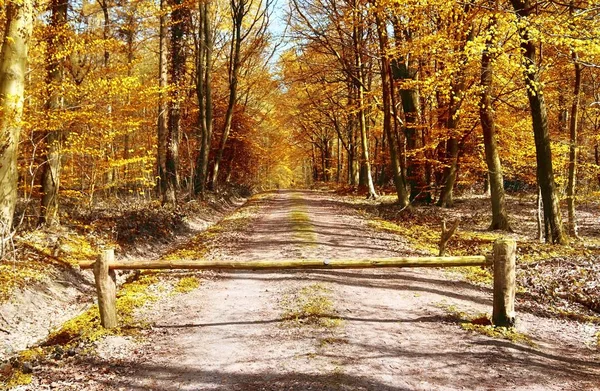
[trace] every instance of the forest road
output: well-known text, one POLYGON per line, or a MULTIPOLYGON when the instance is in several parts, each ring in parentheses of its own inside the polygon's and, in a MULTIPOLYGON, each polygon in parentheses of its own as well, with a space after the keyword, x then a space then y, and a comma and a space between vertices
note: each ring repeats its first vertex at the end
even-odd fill
MULTIPOLYGON (((76 389, 99 390, 413 390, 600 390, 600 354, 569 336, 570 322, 520 313, 518 330, 531 338, 535 345, 494 338, 464 330, 456 313, 479 314, 491 311, 491 290, 463 282, 457 273, 436 269, 371 269, 359 270, 247 271, 220 272, 194 291, 155 303, 148 320, 153 326, 145 340, 120 357, 105 356, 95 362, 71 362, 71 371, 93 365, 94 374, 85 378, 85 385, 71 377, 68 382, 76 389)), ((221 233, 208 256, 217 259, 259 259, 387 257, 397 255, 418 255, 403 238, 374 230, 353 203, 329 193, 308 191, 280 191, 265 194, 252 201, 253 214, 248 223, 239 229, 221 233)))

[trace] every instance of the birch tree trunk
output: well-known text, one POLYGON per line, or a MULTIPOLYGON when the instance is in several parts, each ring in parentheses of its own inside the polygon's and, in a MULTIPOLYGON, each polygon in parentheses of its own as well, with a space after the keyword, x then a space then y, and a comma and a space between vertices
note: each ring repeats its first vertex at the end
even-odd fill
POLYGON ((167 19, 165 11, 164 0, 160 0, 159 33, 159 85, 157 131, 157 161, 158 183, 158 188, 161 199, 165 199, 168 187, 167 186, 166 165, 167 131, 168 111, 165 94, 168 81, 167 36, 167 19))
POLYGON ((23 1, 7 1, 4 8, 6 21, 2 46, 0 54, 0 218, 0 241, 11 232, 17 197, 17 181, 18 177, 17 166, 18 149, 24 100, 25 75, 27 70, 28 47, 33 25, 33 1, 21 0, 23 1))

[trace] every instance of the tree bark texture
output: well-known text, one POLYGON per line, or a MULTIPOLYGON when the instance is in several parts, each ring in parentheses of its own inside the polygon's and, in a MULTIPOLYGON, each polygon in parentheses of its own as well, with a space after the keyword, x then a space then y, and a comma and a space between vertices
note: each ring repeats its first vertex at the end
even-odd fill
POLYGON ((578 129, 581 85, 582 79, 582 67, 578 62, 578 57, 576 53, 571 54, 573 58, 575 77, 574 83, 573 98, 569 127, 570 138, 568 176, 567 193, 568 223, 568 233, 573 237, 578 237, 578 232, 577 223, 575 213, 575 205, 577 170, 578 148, 578 129))
POLYGON ((24 93, 25 77, 27 70, 28 49, 33 25, 33 6, 32 1, 7 1, 5 5, 5 24, 3 41, 0 56, 0 241, 12 231, 13 218, 17 197, 17 181, 18 177, 17 166, 18 148, 21 129, 21 121, 24 103, 24 93))
POLYGON ((531 36, 528 25, 532 11, 531 0, 510 0, 520 22, 518 30, 521 40, 521 46, 524 69, 524 76, 531 113, 536 151, 537 171, 537 178, 541 191, 544 215, 545 235, 546 241, 558 244, 565 244, 566 240, 563 230, 558 196, 554 177, 551 147, 548 125, 547 109, 540 81, 539 66, 536 53, 536 44, 531 36))
POLYGON ((161 198, 164 200, 168 189, 167 184, 166 166, 167 144, 167 138, 168 108, 166 100, 165 93, 168 83, 168 68, 167 45, 167 20, 164 3, 167 0, 160 0, 159 31, 159 85, 158 108, 157 136, 158 140, 157 147, 157 159, 158 187, 161 198))
POLYGON ((194 184, 194 188, 195 194, 204 197, 208 175, 208 162, 213 130, 212 83, 212 61, 213 39, 213 26, 210 17, 209 6, 209 2, 200 2, 200 22, 198 34, 198 42, 196 64, 196 91, 199 107, 199 130, 198 139, 200 144, 200 148, 196 163, 196 170, 194 184))
MULTIPOLYGON (((492 32, 486 41, 486 48, 482 54, 481 65, 481 78, 480 83, 482 88, 479 113, 484 140, 485 158, 488 169, 488 181, 491 199, 492 219, 489 229, 510 231, 510 227, 505 206, 505 195, 503 183, 503 178, 502 167, 499 155, 497 141, 491 95, 493 76, 493 54, 489 53, 493 44, 494 36, 492 32)), ((496 24, 495 18, 493 18, 490 23, 488 30, 494 31, 496 24)))
POLYGON ((247 8, 248 4, 246 0, 231 0, 231 4, 233 36, 231 44, 229 70, 229 99, 225 119, 224 126, 216 156, 212 174, 211 187, 213 190, 217 190, 219 169, 223 154, 229 135, 231 128, 235 106, 237 99, 237 91, 240 63, 241 46, 243 38, 242 33, 242 25, 244 21, 244 16, 249 12, 247 8))
POLYGON ((187 20, 187 10, 183 0, 172 0, 170 47, 170 71, 171 77, 170 84, 173 86, 169 102, 169 109, 166 162, 167 191, 163 200, 163 204, 170 204, 175 205, 176 201, 176 192, 179 187, 179 179, 178 175, 179 157, 180 128, 181 122, 181 101, 185 98, 184 90, 186 64, 185 45, 184 38, 186 30, 187 20))
MULTIPOLYGON (((47 113, 59 111, 64 107, 63 97, 60 92, 64 76, 64 61, 61 54, 64 49, 68 6, 68 0, 51 0, 51 21, 48 29, 47 70, 47 85, 49 96, 46 106, 47 113)), ((61 171, 61 152, 64 129, 53 128, 46 130, 44 138, 46 146, 43 156, 43 168, 41 182, 41 191, 42 195, 39 224, 50 226, 59 224, 59 195, 61 171)))
POLYGON ((387 32, 379 16, 376 16, 377 30, 379 39, 381 63, 382 95, 384 120, 383 125, 385 134, 388 139, 388 144, 390 155, 390 159, 397 196, 398 205, 403 208, 409 204, 409 199, 406 186, 406 182, 401 168, 398 150, 398 136, 392 128, 393 114, 391 106, 392 101, 391 96, 390 60, 387 54, 388 44, 387 32))

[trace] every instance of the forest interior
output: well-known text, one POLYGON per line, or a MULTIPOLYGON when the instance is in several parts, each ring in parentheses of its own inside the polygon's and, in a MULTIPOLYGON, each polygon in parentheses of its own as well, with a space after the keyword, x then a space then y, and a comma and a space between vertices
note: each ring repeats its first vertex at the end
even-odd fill
POLYGON ((26 391, 55 390, 600 390, 600 0, 79 0, 0 0, 0 337, 0 390, 26 391))

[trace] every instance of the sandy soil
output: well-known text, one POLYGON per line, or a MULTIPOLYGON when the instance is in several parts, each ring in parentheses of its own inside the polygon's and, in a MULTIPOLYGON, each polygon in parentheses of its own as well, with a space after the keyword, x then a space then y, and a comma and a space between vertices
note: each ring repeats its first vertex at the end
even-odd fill
MULTIPOLYGON (((410 269, 386 269, 355 271, 221 272, 207 279, 196 291, 157 302, 143 314, 153 326, 141 332, 141 340, 113 337, 105 341, 94 358, 75 357, 38 367, 33 384, 20 390, 379 390, 600 390, 600 352, 585 346, 594 330, 577 322, 539 317, 520 312, 518 329, 534 340, 534 347, 465 331, 448 309, 473 314, 491 311, 491 291, 462 282, 459 276, 440 270, 410 269), (330 326, 310 325, 285 319, 282 301, 291 293, 315 284, 326 288, 333 304, 333 315, 341 320, 330 326)), ((218 259, 376 257, 415 253, 400 237, 371 230, 355 209, 329 194, 305 191, 283 191, 270 194, 256 201, 256 214, 244 229, 228 232, 219 237, 210 256, 218 259)))

